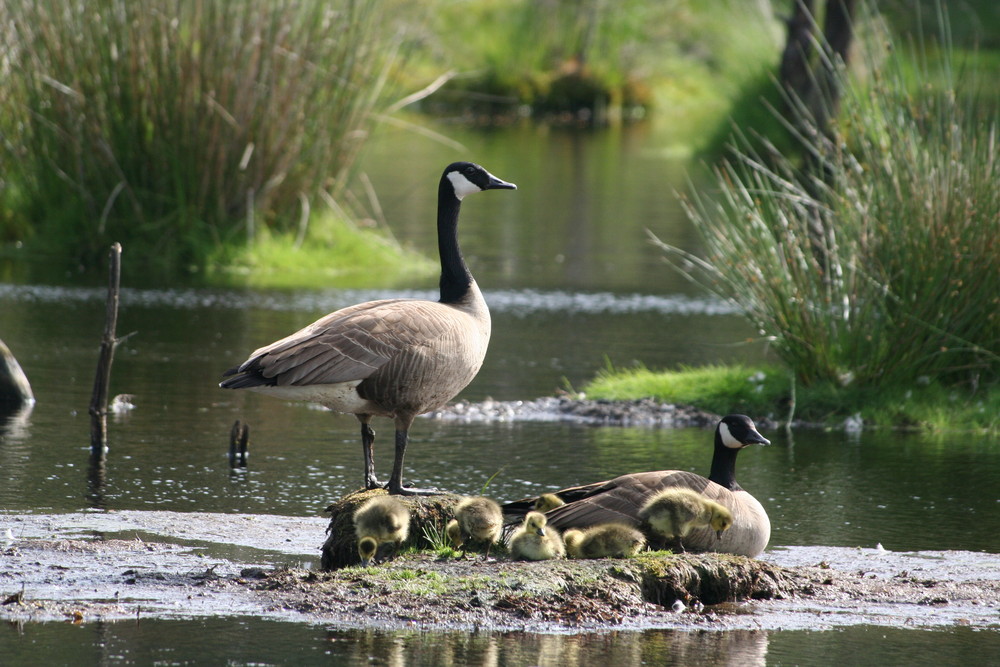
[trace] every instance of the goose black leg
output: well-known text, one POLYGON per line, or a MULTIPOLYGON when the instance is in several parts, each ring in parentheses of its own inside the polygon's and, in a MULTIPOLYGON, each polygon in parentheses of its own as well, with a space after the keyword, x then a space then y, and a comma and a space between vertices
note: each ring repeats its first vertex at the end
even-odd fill
POLYGON ((373 455, 373 448, 375 433, 369 423, 371 415, 356 415, 361 423, 361 434, 365 465, 365 489, 370 490, 382 487, 375 475, 373 455))
POLYGON ((402 469, 405 452, 408 441, 408 430, 413 418, 407 419, 397 418, 395 436, 395 456, 392 474, 386 487, 391 495, 431 495, 438 493, 437 489, 431 488, 425 489, 409 487, 404 487, 402 483, 402 469))

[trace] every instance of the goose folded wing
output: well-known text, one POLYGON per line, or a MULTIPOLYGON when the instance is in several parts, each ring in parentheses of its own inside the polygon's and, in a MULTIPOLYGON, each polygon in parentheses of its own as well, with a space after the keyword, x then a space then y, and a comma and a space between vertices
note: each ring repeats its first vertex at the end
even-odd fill
POLYGON ((411 307, 418 302, 387 300, 353 306, 333 313, 294 334, 257 350, 240 367, 227 371, 226 375, 242 374, 263 384, 286 386, 329 384, 364 380, 427 335, 424 327, 414 324, 415 318, 400 317, 395 304, 406 303, 411 307))
POLYGON ((666 488, 674 486, 691 488, 702 493, 711 482, 701 476, 685 471, 669 470, 628 474, 605 482, 560 491, 559 496, 567 500, 567 504, 548 513, 549 522, 557 528, 586 527, 608 522, 620 522, 635 526, 640 525, 639 512, 650 495, 666 488))

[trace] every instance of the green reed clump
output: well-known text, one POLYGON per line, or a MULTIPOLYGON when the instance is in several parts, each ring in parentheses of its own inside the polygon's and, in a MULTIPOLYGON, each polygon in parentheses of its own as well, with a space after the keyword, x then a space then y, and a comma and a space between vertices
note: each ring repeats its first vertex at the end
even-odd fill
POLYGON ((854 386, 963 381, 973 388, 1000 380, 1000 151, 995 100, 983 100, 961 88, 949 57, 942 57, 934 67, 911 55, 908 66, 897 52, 890 54, 866 87, 843 78, 843 109, 829 137, 814 126, 799 137, 820 168, 804 172, 784 155, 756 156, 746 142, 717 169, 718 196, 693 196, 686 211, 705 240, 705 260, 664 245, 673 264, 720 295, 737 303, 805 386, 822 381, 854 386), (915 62, 919 79, 914 86, 904 73, 915 62))
POLYGON ((0 199, 21 232, 30 227, 31 243, 68 254, 86 264, 101 255, 111 240, 122 240, 131 255, 154 259, 168 265, 199 263, 219 245, 246 242, 260 226, 295 233, 319 191, 337 194, 363 143, 393 52, 379 0, 269 0, 182 2, 175 0, 94 0, 79 2, 14 0, 0 9, 4 34, 0 54, 5 80, 0 95, 2 188, 0 199))

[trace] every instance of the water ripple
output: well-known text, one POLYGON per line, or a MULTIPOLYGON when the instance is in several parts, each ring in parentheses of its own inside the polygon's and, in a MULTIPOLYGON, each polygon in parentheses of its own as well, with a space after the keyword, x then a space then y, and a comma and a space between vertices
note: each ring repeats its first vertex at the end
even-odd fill
MULTIPOLYGON (((257 309, 280 311, 332 311, 345 306, 369 300, 389 298, 412 298, 436 300, 438 294, 433 290, 364 290, 356 289, 286 292, 266 292, 208 289, 145 289, 121 288, 122 306, 167 307, 186 309, 208 308, 257 309)), ((711 297, 704 298, 680 295, 617 294, 609 292, 582 292, 527 290, 491 290, 484 296, 492 312, 523 316, 552 312, 627 314, 645 312, 696 315, 726 315, 738 312, 731 303, 711 297)), ((104 301, 106 288, 0 284, 0 299, 18 302, 61 303, 104 301)))

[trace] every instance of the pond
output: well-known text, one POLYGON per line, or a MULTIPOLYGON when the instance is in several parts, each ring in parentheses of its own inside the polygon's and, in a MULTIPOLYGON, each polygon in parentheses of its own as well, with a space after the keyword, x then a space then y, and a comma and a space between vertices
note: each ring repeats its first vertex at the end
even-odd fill
MULTIPOLYGON (((129 286, 142 268, 130 265, 126 248, 119 333, 136 332, 117 351, 111 392, 132 394, 136 408, 110 419, 110 452, 102 476, 88 470, 88 406, 104 312, 104 288, 23 281, 0 285, 0 333, 29 375, 38 401, 33 410, 0 420, 0 511, 60 514, 90 509, 195 511, 319 516, 330 501, 361 484, 358 425, 354 417, 217 388, 220 373, 255 349, 345 305, 390 294, 433 297, 435 280, 391 290, 256 290, 129 286), (226 459, 229 429, 237 418, 251 425, 250 469, 233 473, 226 459)), ((672 193, 686 188, 686 163, 674 157, 666 129, 644 126, 591 133, 519 128, 481 132, 439 126, 467 148, 461 151, 411 133, 390 131, 378 140, 364 161, 386 219, 399 240, 433 254, 434 187, 442 166, 455 159, 473 159, 520 187, 516 193, 488 192, 466 201, 459 232, 465 254, 492 310, 494 334, 484 368, 461 399, 526 400, 583 384, 608 363, 657 367, 762 358, 765 352, 749 326, 724 303, 707 297, 669 269, 644 235, 647 227, 671 243, 695 250, 698 244, 672 193)), ((933 656, 958 657, 997 647, 997 633, 966 629, 909 632, 863 627, 828 632, 608 633, 567 636, 334 630, 242 617, 100 624, 27 626, 0 633, 3 656, 37 656, 37 662, 113 663, 256 662, 408 664, 550 664, 620 660, 630 665, 689 656, 685 664, 721 664, 740 655, 747 664, 824 664, 862 652, 886 662, 929 665, 933 656)), ((763 503, 773 523, 771 547, 795 544, 1000 552, 1000 445, 996 438, 966 433, 922 434, 800 431, 764 433, 774 444, 741 454, 737 479, 763 503)), ((462 493, 486 492, 505 500, 634 471, 676 468, 707 473, 712 433, 706 430, 599 427, 560 422, 458 423, 420 419, 411 431, 406 480, 462 493)), ((377 420, 376 462, 383 478, 391 461, 390 422, 377 420)))

